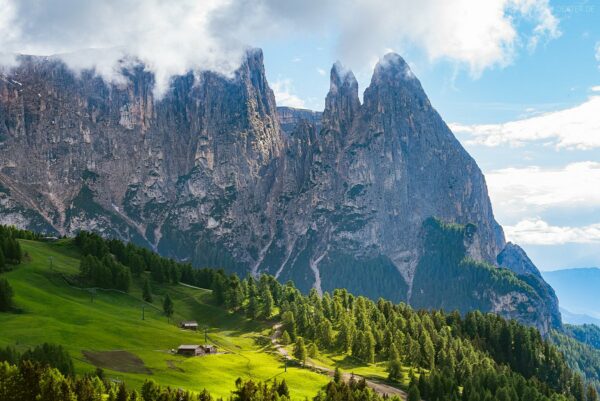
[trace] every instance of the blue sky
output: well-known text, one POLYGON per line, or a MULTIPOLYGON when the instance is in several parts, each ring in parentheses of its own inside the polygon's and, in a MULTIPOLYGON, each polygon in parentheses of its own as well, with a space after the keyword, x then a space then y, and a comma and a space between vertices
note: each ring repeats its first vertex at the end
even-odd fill
MULTIPOLYGON (((550 6, 558 22, 559 36, 542 38, 534 50, 524 46, 517 50, 508 65, 494 65, 475 76, 463 63, 446 59, 430 61, 419 47, 409 45, 393 49, 405 58, 421 81, 434 106, 449 124, 463 125, 502 124, 574 108, 587 102, 594 94, 593 87, 600 85, 600 61, 596 55, 596 47, 600 40, 600 2, 551 1, 550 6)), ((472 135, 454 130, 458 137, 486 174, 497 219, 507 230, 507 237, 523 246, 539 267, 546 270, 568 267, 600 266, 600 196, 599 165, 585 165, 600 161, 600 147, 595 145, 583 150, 572 147, 556 147, 551 140, 522 140, 518 146, 509 142, 493 146, 473 143, 472 135), (554 192, 572 192, 574 196, 563 199, 554 192), (532 186, 534 193, 523 193, 522 186, 532 186), (569 165, 582 167, 579 171, 568 173, 569 165), (541 176, 551 184, 538 188, 541 176), (583 178, 583 182, 573 182, 572 174, 583 178)), ((267 74, 280 103, 322 111, 324 98, 328 90, 330 65, 337 59, 335 30, 318 34, 266 39, 258 45, 264 49, 267 74)), ((370 80, 371 65, 367 62, 354 69, 363 92, 370 80)), ((531 29, 530 24, 515 24, 521 34, 531 29)), ((596 141, 600 140, 600 131, 595 131, 596 141)))
POLYGON ((600 0, 419 0, 179 0, 175 1, 109 0, 97 2, 74 0, 0 0, 0 68, 8 68, 15 63, 15 54, 58 55, 74 70, 91 69, 107 80, 121 82, 121 66, 140 61, 156 75, 155 95, 160 98, 170 86, 170 77, 190 71, 212 70, 229 76, 239 66, 248 47, 263 48, 267 74, 279 104, 321 110, 329 85, 329 69, 337 59, 353 70, 363 91, 368 84, 376 60, 392 49, 404 57, 420 80, 434 105, 484 171, 497 218, 505 229, 508 239, 521 244, 541 269, 600 265, 600 0))

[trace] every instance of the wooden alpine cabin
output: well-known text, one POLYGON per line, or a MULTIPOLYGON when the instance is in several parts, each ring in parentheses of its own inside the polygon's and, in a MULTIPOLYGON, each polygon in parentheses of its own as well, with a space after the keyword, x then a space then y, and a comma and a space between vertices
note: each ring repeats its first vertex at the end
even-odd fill
POLYGON ((182 321, 180 324, 180 328, 188 330, 192 330, 197 331, 199 326, 198 327, 198 323, 195 321, 182 321))

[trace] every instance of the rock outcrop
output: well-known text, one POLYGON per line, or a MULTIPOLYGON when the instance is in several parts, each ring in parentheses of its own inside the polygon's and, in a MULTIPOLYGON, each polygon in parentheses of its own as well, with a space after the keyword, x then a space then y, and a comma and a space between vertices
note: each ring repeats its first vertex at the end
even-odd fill
POLYGON ((541 277, 541 273, 533 263, 521 247, 509 241, 497 257, 497 261, 499 266, 508 268, 519 275, 531 275, 541 277))
MULTIPOLYGON (((83 228, 145 245, 165 254, 200 266, 212 265, 243 273, 269 272, 282 280, 292 279, 303 291, 313 287, 322 292, 340 286, 371 297, 384 296, 397 301, 411 301, 413 281, 423 248, 423 224, 429 217, 469 226, 466 252, 470 258, 493 264, 505 245, 503 231, 494 219, 483 174, 432 107, 419 82, 401 57, 392 53, 380 61, 360 104, 356 79, 337 62, 331 70, 331 84, 323 113, 277 107, 265 77, 261 51, 253 50, 232 79, 210 72, 174 77, 171 90, 161 99, 153 98, 153 75, 141 66, 124 72, 126 83, 108 84, 88 71, 76 76, 55 58, 22 57, 20 66, 0 80, 0 221, 60 234, 72 234, 83 228)), ((545 311, 534 318, 550 320, 545 311)), ((524 313, 517 318, 526 322, 531 317, 524 313)))
POLYGON ((531 286, 539 296, 541 304, 536 307, 536 310, 545 310, 546 319, 538 319, 542 326, 539 328, 542 333, 548 333, 551 328, 558 328, 562 327, 562 318, 559 307, 558 299, 554 290, 543 278, 540 272, 521 247, 515 244, 508 242, 497 258, 498 265, 512 271, 523 281, 531 286))

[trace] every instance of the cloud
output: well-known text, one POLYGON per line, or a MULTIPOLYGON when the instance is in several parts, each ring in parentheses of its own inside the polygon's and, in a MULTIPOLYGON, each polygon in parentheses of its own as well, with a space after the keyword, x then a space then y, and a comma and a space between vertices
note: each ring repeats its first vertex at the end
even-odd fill
MULTIPOLYGON (((501 124, 492 124, 474 125, 450 124, 450 128, 456 133, 467 135, 466 143, 472 145, 482 145, 492 147, 506 145, 516 147, 521 146, 528 142, 542 141, 557 148, 586 150, 600 147, 600 96, 593 95, 585 102, 572 108, 546 113, 533 117, 501 124)), ((594 87, 593 92, 598 88, 594 87)))
POLYGON ((317 68, 316 70, 319 75, 324 76, 326 75, 326 71, 325 70, 321 68, 317 68))
POLYGON ((593 92, 600 92, 600 85, 596 86, 594 86, 589 89, 593 92))
POLYGON ((271 84, 272 89, 274 93, 276 100, 278 106, 285 106, 297 108, 305 108, 305 102, 300 98, 292 93, 294 89, 293 88, 293 82, 289 79, 280 79, 271 84))
POLYGON ((521 215, 534 215, 553 208, 571 209, 600 207, 600 162, 585 161, 570 164, 558 169, 544 169, 536 166, 523 168, 509 168, 497 170, 486 173, 486 179, 493 204, 496 210, 501 210, 504 214, 521 215))
POLYGON ((410 47, 420 47, 430 60, 446 59, 468 68, 475 76, 490 67, 505 65, 512 62, 516 49, 559 36, 558 22, 546 0, 458 0, 450 2, 433 0, 308 0, 302 2, 291 0, 180 0, 173 2, 154 0, 115 0, 93 1, 67 0, 0 0, 0 48, 4 55, 0 57, 3 64, 11 64, 13 52, 40 55, 75 53, 85 49, 108 49, 99 56, 90 52, 84 57, 75 55, 69 60, 73 69, 98 67, 97 72, 108 79, 117 77, 124 56, 140 61, 156 73, 158 93, 167 90, 171 76, 194 70, 206 69, 229 74, 238 66, 247 47, 274 38, 328 34, 337 38, 337 57, 353 67, 361 67, 388 48, 404 49, 410 47))
POLYGON ((118 78, 118 67, 124 55, 139 60, 155 73, 157 91, 162 92, 168 88, 170 76, 183 74, 192 69, 208 69, 230 74, 239 66, 246 47, 221 37, 211 25, 214 13, 224 4, 216 0, 182 0, 174 2, 130 0, 83 1, 74 0, 0 0, 0 9, 4 15, 0 20, 0 48, 3 52, 39 55, 66 54, 63 58, 75 69, 101 67, 99 73, 106 79, 118 78), (97 53, 92 49, 104 49, 97 53), (88 53, 81 55, 82 50, 88 53))
POLYGON ((600 243, 600 223, 580 227, 558 226, 552 226, 542 219, 537 218, 519 221, 515 226, 504 226, 504 230, 507 237, 510 241, 525 245, 561 245, 569 243, 589 244, 600 243))
POLYGON ((559 36, 558 21, 553 14, 547 0, 499 0, 483 1, 460 0, 448 2, 429 0, 416 2, 411 0, 390 1, 386 0, 358 0, 352 5, 340 9, 353 9, 351 13, 342 11, 342 34, 338 47, 341 53, 340 58, 352 66, 356 61, 356 54, 362 58, 373 58, 374 52, 389 48, 403 49, 407 45, 415 45, 424 51, 430 60, 446 59, 468 67, 475 77, 487 68, 495 66, 504 66, 511 63, 518 48, 526 42, 532 49, 542 38, 554 38, 559 36), (524 20, 532 23, 533 29, 524 35, 519 34, 516 25, 524 20), (351 23, 352 19, 358 19, 359 23, 351 23))

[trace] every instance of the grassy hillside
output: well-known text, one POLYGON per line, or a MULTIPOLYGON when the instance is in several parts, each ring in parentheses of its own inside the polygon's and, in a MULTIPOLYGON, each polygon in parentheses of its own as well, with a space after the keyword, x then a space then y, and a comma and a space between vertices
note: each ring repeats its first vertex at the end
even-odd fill
POLYGON ((198 391, 205 388, 216 396, 227 396, 237 377, 265 380, 276 377, 287 381, 294 399, 310 398, 329 381, 326 376, 290 366, 285 374, 282 359, 272 350, 269 340, 270 324, 250 321, 211 305, 210 291, 178 285, 153 286, 154 306, 145 306, 145 320, 142 320, 141 281, 135 279, 129 295, 107 290, 97 291, 93 298, 89 292, 69 286, 62 276, 77 274, 79 264, 79 254, 70 241, 48 243, 20 240, 23 249, 30 257, 11 272, 3 274, 14 288, 16 305, 23 311, 18 314, 0 314, 0 346, 14 345, 21 350, 46 342, 63 344, 74 358, 77 373, 88 373, 100 365, 110 377, 127 381, 129 386, 138 387, 149 377, 164 385, 198 391), (224 353, 197 358, 187 358, 174 355, 168 351, 182 344, 204 344, 204 334, 180 330, 174 322, 185 320, 195 320, 208 329, 209 342, 217 344, 224 353), (161 299, 167 290, 175 304, 175 315, 169 324, 161 311, 161 299))
MULTIPOLYGON (((283 358, 293 354, 316 368, 331 373, 334 366, 367 377, 367 381, 356 384, 357 395, 368 386, 380 393, 406 395, 385 381, 387 374, 408 390, 408 398, 435 401, 506 399, 518 401, 589 401, 597 398, 584 395, 584 391, 594 392, 593 383, 584 383, 581 376, 569 369, 563 354, 536 330, 491 314, 472 312, 462 316, 456 312, 414 310, 407 305, 356 297, 343 288, 320 296, 315 290, 304 295, 290 283, 283 285, 270 275, 243 279, 212 269, 194 269, 189 265, 162 258, 146 250, 81 232, 75 239, 48 243, 19 240, 26 256, 14 259, 23 261, 15 269, 1 275, 9 280, 16 294, 11 313, 0 314, 0 346, 15 346, 21 351, 45 342, 64 345, 76 361, 75 371, 80 375, 102 367, 110 378, 125 381, 129 387, 139 388, 145 379, 152 378, 161 385, 197 391, 207 389, 215 396, 228 397, 238 377, 266 382, 286 378, 293 399, 311 399, 330 380, 326 375, 292 366, 284 373, 283 358), (194 319, 209 330, 209 343, 215 343, 222 353, 198 358, 180 357, 169 351, 181 344, 205 342, 203 332, 180 331, 175 322, 194 319), (67 284, 77 276, 75 281, 89 285, 115 285, 130 291, 98 290, 94 294, 67 284), (147 283, 145 275, 151 275, 155 304, 146 304, 142 321, 142 283, 147 283), (160 303, 167 292, 174 301, 175 316, 169 322, 161 312, 160 303), (276 337, 284 344, 294 341, 294 346, 274 347, 269 336, 276 322, 276 337), (210 291, 182 284, 178 281, 215 289, 210 291), (130 283, 129 271, 140 276, 130 283), (80 262, 84 274, 79 274, 80 262)), ((0 384, 26 381, 31 375, 24 371, 12 376, 0 373, 0 384)), ((335 400, 337 390, 330 385, 326 388, 332 392, 325 401, 335 400)), ((14 238, 28 233, 8 232, 14 238)), ((349 373, 337 378, 350 378, 349 373)), ((27 391, 32 386, 20 386, 27 391)))

